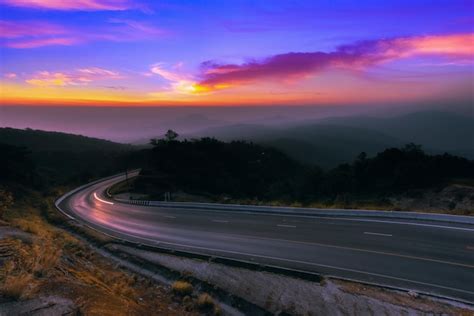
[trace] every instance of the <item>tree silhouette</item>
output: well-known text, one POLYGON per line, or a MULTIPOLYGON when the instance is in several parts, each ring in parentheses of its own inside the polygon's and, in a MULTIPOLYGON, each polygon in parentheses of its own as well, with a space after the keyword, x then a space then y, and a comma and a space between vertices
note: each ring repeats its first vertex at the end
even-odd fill
POLYGON ((165 137, 165 139, 168 141, 174 141, 179 135, 178 133, 170 129, 166 132, 165 137))

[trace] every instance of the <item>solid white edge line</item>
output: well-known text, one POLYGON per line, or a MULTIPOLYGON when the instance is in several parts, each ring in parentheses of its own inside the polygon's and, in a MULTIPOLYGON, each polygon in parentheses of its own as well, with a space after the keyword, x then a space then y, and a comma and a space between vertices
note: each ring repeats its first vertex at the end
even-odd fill
MULTIPOLYGON (((474 292, 444 286, 430 283, 423 282, 386 275, 364 271, 327 265, 310 262, 268 256, 239 252, 195 246, 166 242, 162 242, 144 237, 136 236, 128 233, 128 236, 153 242, 155 244, 166 244, 190 248, 222 252, 224 253, 237 254, 283 261, 292 262, 317 266, 331 268, 344 271, 348 271, 363 274, 376 276, 418 284, 432 286, 470 294, 474 294, 474 292)), ((360 219, 331 218, 333 219, 358 221, 377 222, 400 224, 444 228, 470 231, 474 231, 474 230, 470 229, 438 225, 423 224, 402 222, 376 220, 360 219)), ((313 218, 318 216, 310 216, 274 214, 256 214, 253 212, 248 212, 248 213, 258 215, 264 215, 293 217, 308 217, 313 218)), ((119 234, 123 234, 122 232, 106 227, 100 224, 94 224, 100 226, 119 234)), ((114 203, 103 200, 97 197, 96 193, 94 191, 94 196, 99 201, 113 205, 114 203)), ((247 213, 245 211, 241 213, 247 213)))
POLYGON ((364 232, 364 234, 369 235, 383 236, 387 237, 391 237, 394 235, 390 234, 379 233, 371 232, 364 232))
MULTIPOLYGON (((152 239, 131 234, 127 235, 138 239, 146 240, 156 245, 164 244, 188 248, 206 250, 231 254, 235 254, 268 259, 304 264, 315 266, 330 268, 343 271, 347 271, 362 274, 376 276, 384 278, 402 281, 417 284, 430 286, 474 295, 474 292, 469 291, 435 284, 418 281, 386 275, 377 273, 373 273, 365 271, 322 264, 317 263, 283 258, 277 257, 254 254, 242 252, 223 250, 219 249, 202 247, 183 244, 178 243, 164 242, 157 240, 152 239)), ((124 234, 119 231, 104 226, 100 224, 94 224, 100 226, 101 226, 111 231, 120 234, 124 234)))
MULTIPOLYGON (((334 220, 345 221, 368 222, 373 222, 389 224, 431 227, 433 228, 450 229, 470 232, 474 232, 474 229, 468 228, 448 226, 443 225, 427 224, 410 222, 406 222, 387 220, 382 220, 359 218, 346 218, 334 216, 308 215, 276 214, 278 213, 260 213, 244 210, 237 210, 233 211, 223 210, 202 210, 205 212, 213 212, 234 213, 250 215, 261 216, 274 216, 285 217, 302 218, 313 219, 334 220)), ((172 207, 187 211, 196 211, 196 209, 190 208, 172 207)), ((166 208, 166 206, 152 206, 150 207, 160 209, 166 208)))
POLYGON ((110 204, 110 205, 114 205, 114 203, 107 201, 106 201, 102 199, 97 196, 96 192, 94 192, 94 197, 99 201, 103 203, 110 204))

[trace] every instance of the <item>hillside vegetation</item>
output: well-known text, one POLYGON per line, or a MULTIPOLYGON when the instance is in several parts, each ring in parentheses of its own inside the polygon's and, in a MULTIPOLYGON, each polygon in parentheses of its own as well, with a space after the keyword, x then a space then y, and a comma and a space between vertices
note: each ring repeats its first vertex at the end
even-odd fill
POLYGON ((127 152, 131 151, 134 147, 104 140, 75 135, 56 132, 37 131, 29 129, 25 130, 8 128, 0 128, 0 147, 2 154, 0 158, 0 169, 2 177, 12 185, 23 184, 27 183, 36 189, 40 189, 60 185, 72 185, 87 182, 95 177, 108 175, 123 169, 125 165, 123 158, 127 152))
POLYGON ((348 117, 332 117, 315 120, 300 121, 296 123, 283 123, 278 125, 252 124, 240 124, 226 125, 204 129, 191 135, 195 137, 214 137, 222 141, 241 140, 252 141, 257 143, 274 147, 281 150, 289 156, 303 163, 310 164, 316 164, 326 169, 333 168, 342 163, 350 162, 361 152, 366 152, 370 157, 390 147, 400 147, 408 143, 421 144, 427 153, 436 154, 448 153, 474 159, 474 118, 446 112, 430 112, 426 111, 391 117, 354 116, 348 117))
MULTIPOLYGON (((101 235, 94 234, 83 227, 72 224, 54 208, 54 200, 75 186, 102 176, 120 171, 119 162, 126 151, 115 153, 107 148, 88 146, 88 139, 64 134, 55 136, 68 141, 80 140, 77 145, 88 149, 82 152, 75 147, 74 152, 67 149, 60 153, 56 151, 59 147, 49 146, 43 147, 37 143, 29 148, 0 142, 0 315, 145 315, 151 311, 161 315, 198 315, 196 299, 185 306, 179 304, 168 288, 117 266, 115 262, 103 256, 74 234, 68 232, 73 230, 83 234, 99 243, 111 241, 101 235), (61 157, 76 158, 61 162, 61 157), (106 159, 98 160, 102 152, 106 159)), ((46 141, 45 135, 50 134, 41 132, 33 138, 24 137, 22 145, 46 141)))
POLYGON ((121 144, 101 139, 59 132, 47 131, 28 129, 0 128, 0 143, 8 144, 22 147, 26 147, 33 152, 60 151, 71 152, 104 151, 121 151, 130 149, 130 145, 121 144))
POLYGON ((237 201, 250 200, 254 203, 281 203, 287 205, 317 205, 351 207, 365 206, 369 204, 384 208, 394 207, 390 202, 391 197, 403 195, 415 196, 424 190, 441 190, 454 179, 474 179, 474 161, 448 154, 430 155, 424 152, 420 146, 409 144, 399 148, 388 148, 371 157, 362 152, 350 163, 342 164, 327 171, 316 165, 302 164, 273 148, 241 141, 235 141, 227 143, 210 138, 203 138, 198 140, 180 141, 173 139, 153 140, 153 148, 134 153, 134 159, 142 161, 142 175, 135 183, 134 192, 147 194, 153 198, 161 198, 165 192, 185 192, 191 194, 205 196, 211 200, 226 201, 237 201))

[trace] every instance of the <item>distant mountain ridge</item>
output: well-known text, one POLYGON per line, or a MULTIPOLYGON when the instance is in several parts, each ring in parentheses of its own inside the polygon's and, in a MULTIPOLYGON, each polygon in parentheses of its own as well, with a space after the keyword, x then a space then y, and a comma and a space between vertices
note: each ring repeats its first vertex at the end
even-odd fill
POLYGON ((240 139, 252 141, 276 147, 292 157, 302 162, 321 165, 326 168, 333 167, 340 163, 352 161, 361 151, 372 155, 388 147, 397 147, 407 143, 421 144, 426 151, 432 153, 441 153, 446 152, 474 159, 474 118, 446 112, 427 111, 408 114, 392 117, 375 117, 363 116, 341 117, 332 117, 291 124, 279 127, 254 124, 237 124, 204 129, 192 135, 196 137, 208 136, 224 140, 231 140, 240 139))
POLYGON ((391 118, 367 117, 357 117, 335 118, 323 119, 319 122, 330 123, 335 125, 346 126, 362 127, 375 130, 406 142, 411 142, 422 144, 426 149, 436 151, 448 151, 465 156, 469 158, 474 158, 474 118, 449 112, 427 111, 425 112, 416 112, 391 118))
POLYGON ((16 129, 6 127, 8 128, 0 128, 0 143, 23 147, 27 147, 28 149, 36 152, 39 151, 67 151, 71 152, 94 151, 120 151, 130 149, 132 145, 121 144, 106 140, 78 135, 70 134, 59 132, 47 131, 28 129, 16 129))

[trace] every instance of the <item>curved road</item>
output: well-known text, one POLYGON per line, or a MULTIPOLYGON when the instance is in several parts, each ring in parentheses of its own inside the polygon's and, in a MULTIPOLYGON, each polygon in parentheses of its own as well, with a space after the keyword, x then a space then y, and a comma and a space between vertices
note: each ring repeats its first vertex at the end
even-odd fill
POLYGON ((57 200, 58 207, 69 216, 111 235, 136 242, 211 255, 250 261, 259 263, 382 284, 450 297, 469 302, 474 302, 474 227, 470 225, 387 219, 378 219, 359 217, 326 217, 268 214, 235 211, 199 210, 187 208, 139 206, 122 203, 107 198, 106 189, 115 183, 124 180, 124 175, 119 175, 84 186, 57 200))

